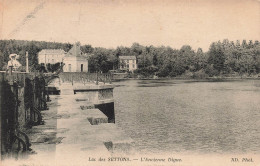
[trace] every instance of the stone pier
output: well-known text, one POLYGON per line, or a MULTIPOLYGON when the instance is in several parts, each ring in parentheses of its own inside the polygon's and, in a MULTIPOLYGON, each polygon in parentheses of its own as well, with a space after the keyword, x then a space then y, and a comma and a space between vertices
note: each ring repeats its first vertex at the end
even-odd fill
POLYGON ((106 157, 118 155, 128 155, 134 153, 134 141, 118 126, 114 122, 113 118, 107 116, 109 111, 104 111, 106 108, 106 104, 113 104, 113 94, 107 94, 113 92, 113 85, 102 85, 98 87, 95 85, 90 85, 85 87, 74 85, 63 84, 57 87, 60 91, 60 95, 50 95, 51 100, 48 104, 49 110, 42 112, 44 125, 36 126, 28 130, 32 146, 31 147, 36 154, 28 155, 28 159, 22 162, 26 164, 49 165, 76 165, 80 163, 89 163, 89 157, 106 157), (99 107, 104 110, 100 110, 99 107))

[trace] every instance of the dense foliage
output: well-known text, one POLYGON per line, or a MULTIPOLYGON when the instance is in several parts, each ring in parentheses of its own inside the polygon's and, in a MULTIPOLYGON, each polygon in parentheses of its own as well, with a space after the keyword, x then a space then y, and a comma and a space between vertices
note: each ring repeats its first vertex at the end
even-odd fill
MULTIPOLYGON (((185 45, 178 49, 173 49, 169 47, 162 46, 158 47, 152 46, 143 46, 135 42, 131 47, 124 47, 120 46, 115 49, 98 48, 94 48, 90 45, 85 45, 81 46, 81 50, 85 53, 90 53, 89 62, 89 71, 94 72, 98 71, 107 72, 110 70, 114 70, 119 68, 119 56, 124 56, 128 55, 136 56, 138 69, 134 72, 145 77, 151 77, 155 75, 162 77, 170 77, 183 76, 195 78, 202 78, 216 76, 240 76, 244 75, 248 76, 255 75, 260 73, 260 45, 258 41, 249 41, 243 40, 241 44, 239 40, 235 42, 225 39, 225 40, 212 43, 208 51, 204 53, 201 48, 195 51, 189 45, 185 45)), ((20 55, 20 61, 23 66, 25 66, 25 52, 28 51, 30 56, 29 60, 30 64, 31 70, 39 69, 37 57, 37 53, 42 49, 63 49, 67 51, 73 46, 68 43, 41 42, 35 41, 5 40, 0 40, 0 69, 4 70, 7 63, 9 54, 15 53, 20 55)))

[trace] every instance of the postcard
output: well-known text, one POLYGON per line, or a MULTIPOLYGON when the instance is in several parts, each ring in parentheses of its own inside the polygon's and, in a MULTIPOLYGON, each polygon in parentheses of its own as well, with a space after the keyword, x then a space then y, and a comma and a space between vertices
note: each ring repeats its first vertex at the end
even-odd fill
POLYGON ((0 89, 1 135, 1 165, 6 166, 83 166, 102 165, 179 166, 260 166, 260 27, 260 0, 93 0, 0 0, 0 89))

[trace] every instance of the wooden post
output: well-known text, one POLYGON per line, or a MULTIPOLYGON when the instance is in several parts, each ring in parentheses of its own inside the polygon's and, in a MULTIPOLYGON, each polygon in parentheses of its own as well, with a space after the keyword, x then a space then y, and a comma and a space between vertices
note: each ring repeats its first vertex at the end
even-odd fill
POLYGON ((35 122, 36 121, 35 118, 35 112, 33 111, 36 106, 35 102, 36 104, 36 96, 35 98, 36 94, 35 96, 36 91, 35 86, 35 78, 33 74, 32 76, 32 83, 33 95, 32 110, 32 118, 33 120, 31 121, 35 122))
POLYGON ((29 66, 28 55, 28 51, 26 51, 26 73, 29 73, 29 66))
POLYGON ((0 122, 0 127, 1 129, 0 134, 1 150, 1 152, 3 148, 4 150, 3 146, 4 148, 4 140, 3 142, 2 138, 4 134, 3 129, 2 131, 3 127, 2 129, 2 123, 4 123, 4 120, 3 122, 4 118, 2 116, 3 107, 2 100, 4 96, 3 95, 3 87, 2 89, 3 85, 4 73, 0 73, 0 119, 1 117, 0 122))

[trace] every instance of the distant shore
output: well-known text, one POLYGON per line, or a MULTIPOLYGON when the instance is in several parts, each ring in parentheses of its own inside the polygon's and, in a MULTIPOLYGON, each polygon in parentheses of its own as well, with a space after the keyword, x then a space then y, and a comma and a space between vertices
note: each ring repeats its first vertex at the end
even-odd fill
POLYGON ((119 78, 114 80, 183 80, 200 81, 228 81, 245 80, 260 80, 260 77, 255 77, 257 76, 251 77, 244 77, 246 76, 238 77, 239 76, 231 77, 220 76, 218 77, 211 77, 199 78, 195 78, 185 77, 179 76, 181 77, 158 77, 154 78, 150 77, 143 77, 139 78, 135 77, 125 78, 119 78))

